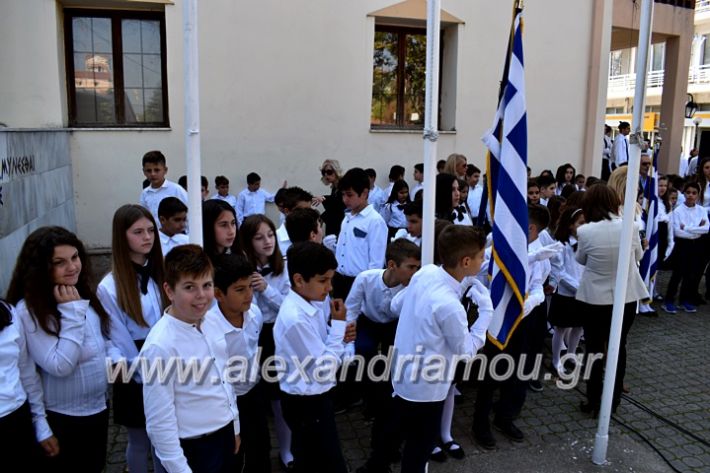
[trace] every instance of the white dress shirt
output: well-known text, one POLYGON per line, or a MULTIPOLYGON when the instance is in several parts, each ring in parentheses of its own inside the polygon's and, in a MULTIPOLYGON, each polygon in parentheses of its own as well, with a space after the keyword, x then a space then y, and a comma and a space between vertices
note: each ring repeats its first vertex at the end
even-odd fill
MULTIPOLYGON (((111 340, 120 353, 121 357, 125 358, 129 366, 139 352, 134 341, 142 341, 146 339, 151 329, 163 314, 160 290, 155 282, 151 278, 148 285, 148 291, 145 295, 139 292, 141 301, 142 315, 148 326, 141 326, 123 310, 119 306, 115 279, 113 273, 108 273, 102 280, 96 290, 96 294, 100 302, 111 318, 111 340)), ((139 373, 135 374, 134 379, 139 380, 139 373)))
POLYGON ((389 198, 389 194, 385 195, 383 190, 376 185, 369 190, 368 199, 368 203, 374 207, 377 212, 381 212, 382 208, 384 204, 389 198))
POLYGON ((213 317, 204 317, 198 326, 184 322, 169 314, 167 310, 149 333, 141 352, 145 362, 142 368, 144 407, 146 418, 146 429, 158 457, 168 472, 191 472, 180 444, 180 439, 188 439, 215 432, 233 421, 235 435, 240 432, 238 412, 234 388, 226 378, 227 356, 224 326, 213 317), (166 366, 174 360, 176 368, 169 376, 160 376, 148 371, 158 365, 158 359, 166 366), (180 380, 175 371, 190 365, 204 369, 202 377, 194 370, 180 380))
POLYGON ((276 231, 276 239, 280 250, 283 257, 285 258, 287 254, 288 249, 292 244, 289 237, 287 230, 283 222, 276 231))
POLYGON ((162 252, 164 256, 173 248, 180 245, 184 245, 189 243, 189 237, 182 233, 178 233, 172 236, 167 235, 161 231, 159 231, 159 234, 162 252))
POLYGON ((212 199, 221 200, 226 202, 236 209, 237 205, 237 197, 229 193, 225 196, 220 195, 219 193, 215 193, 211 198, 212 199))
POLYGON ((347 276, 354 277, 361 272, 367 269, 380 269, 384 267, 388 228, 381 216, 376 211, 370 204, 358 214, 346 213, 344 218, 338 238, 335 252, 338 263, 338 273, 347 276))
POLYGON ((368 319, 378 323, 387 323, 397 319, 398 314, 391 311, 390 305, 393 297, 405 287, 401 284, 393 287, 388 287, 383 280, 385 269, 372 269, 360 273, 356 278, 345 302, 348 322, 356 321, 360 314, 364 314, 368 319))
MULTIPOLYGON (((533 308, 545 302, 545 296, 543 286, 544 282, 550 274, 551 270, 551 265, 549 260, 529 262, 528 285, 528 294, 524 304, 524 316, 529 315, 533 308)), ((539 237, 528 244, 528 253, 532 253, 542 248, 543 245, 539 237)))
POLYGON ((24 331, 21 320, 13 314, 11 324, 0 331, 0 394, 0 419, 16 411, 27 401, 29 401, 37 442, 49 438, 52 434, 46 419, 41 382, 34 363, 30 358, 28 354, 24 331))
MULTIPOLYGON (((396 394, 403 399, 416 402, 431 402, 445 400, 454 375, 451 365, 455 356, 473 356, 482 344, 480 335, 474 334, 468 327, 466 311, 461 303, 464 287, 441 267, 432 264, 425 266, 414 275, 403 296, 395 299, 402 302, 401 311, 395 339, 396 354, 392 367, 392 383, 396 394), (443 365, 442 369, 433 374, 431 372, 433 365, 443 365), (432 357, 437 357, 444 363, 432 363, 432 357), (411 362, 415 357, 419 358, 421 363, 411 362), (425 379, 428 370, 428 376, 435 379, 425 379)), ((397 311, 394 303, 392 309, 397 311)))
POLYGON ((421 236, 419 237, 412 236, 407 230, 406 228, 400 228, 395 234, 392 240, 393 241, 400 238, 403 238, 414 243, 419 246, 421 246, 421 236))
POLYGON ((241 328, 236 327, 227 320, 218 305, 211 308, 204 318, 213 318, 222 328, 225 336, 217 342, 223 343, 229 360, 238 359, 237 364, 233 365, 235 370, 231 375, 237 379, 233 380, 234 389, 237 396, 245 395, 260 381, 260 361, 257 357, 259 336, 263 325, 263 319, 258 306, 252 304, 249 310, 243 314, 243 324, 241 328))
POLYGON ((571 235, 568 243, 564 243, 564 249, 550 260, 551 266, 551 279, 554 279, 558 294, 568 297, 574 297, 577 291, 585 267, 576 261, 574 246, 578 241, 571 235))
POLYGON ((113 361, 118 361, 120 355, 111 342, 104 339, 101 332, 99 315, 90 307, 88 299, 63 303, 58 305, 61 321, 59 337, 46 333, 35 321, 22 299, 16 307, 17 316, 21 319, 30 356, 40 368, 46 410, 72 416, 85 416, 97 414, 106 409, 108 383, 106 366, 107 356, 113 361))
POLYGON ((397 228, 406 228, 407 224, 406 216, 404 213, 404 205, 396 201, 391 203, 385 203, 381 210, 380 214, 388 227, 397 228))
POLYGON ((267 284, 266 289, 262 292, 254 291, 254 300, 261 312, 264 323, 274 323, 278 314, 281 304, 291 288, 288 273, 287 263, 285 260, 283 272, 278 275, 271 273, 264 277, 267 284))
POLYGON ((330 326, 327 325, 321 304, 316 304, 307 301, 291 289, 282 304, 274 328, 275 354, 284 361, 286 369, 279 382, 281 390, 291 395, 317 395, 327 392, 336 385, 336 369, 341 364, 345 346, 343 341, 346 325, 346 321, 332 320, 330 326), (317 379, 317 371, 322 371, 324 366, 333 367, 332 376, 325 376, 321 373, 321 379, 317 379), (306 376, 300 374, 297 362, 306 376))
POLYGON ((628 139, 624 134, 619 133, 615 138, 613 143, 612 152, 612 162, 619 166, 623 164, 628 163, 629 157, 629 150, 628 139))
POLYGON ((479 183, 475 187, 471 188, 469 186, 469 192, 467 197, 467 201, 469 209, 473 218, 477 218, 480 209, 481 201, 483 193, 483 185, 479 183))
POLYGON ((420 182, 414 181, 417 182, 412 188, 410 191, 410 199, 413 201, 415 198, 417 193, 421 190, 423 191, 424 186, 423 182, 420 182))
POLYGON ((708 220, 708 216, 704 208, 698 205, 690 207, 684 204, 678 206, 673 212, 673 230, 675 238, 681 238, 690 240, 699 238, 704 234, 708 233, 710 226, 708 220))
POLYGON ((188 205, 188 197, 186 191, 179 185, 167 179, 165 179, 161 187, 157 188, 154 188, 150 185, 143 189, 140 198, 140 204, 149 210, 155 220, 156 226, 160 222, 158 214, 159 203, 166 197, 175 197, 181 200, 186 205, 188 205))
POLYGON ((261 188, 253 192, 246 188, 240 192, 237 198, 236 214, 240 225, 241 225, 244 219, 250 215, 261 214, 265 214, 265 202, 274 202, 274 195, 261 188))

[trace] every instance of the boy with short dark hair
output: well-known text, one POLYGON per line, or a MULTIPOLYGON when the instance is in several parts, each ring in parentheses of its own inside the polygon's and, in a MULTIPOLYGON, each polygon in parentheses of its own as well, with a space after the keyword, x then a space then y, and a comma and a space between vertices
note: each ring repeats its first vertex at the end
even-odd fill
POLYGON ((288 249, 291 243, 285 223, 287 216, 293 211, 297 209, 311 209, 313 198, 312 194, 297 186, 287 188, 283 188, 276 192, 275 202, 281 213, 283 221, 276 232, 276 236, 279 247, 281 251, 282 255, 286 255, 288 249))
POLYGON ((267 420, 265 398, 260 385, 260 368, 258 356, 259 338, 263 324, 263 317, 258 307, 253 301, 253 291, 250 278, 255 270, 244 255, 225 254, 216 257, 213 261, 215 265, 215 296, 217 303, 208 312, 204 318, 213 318, 224 329, 227 355, 241 365, 235 375, 237 379, 234 385, 240 417, 242 443, 237 462, 237 471, 249 473, 271 472, 270 449, 270 440, 267 420))
POLYGON ((539 187, 540 193, 540 204, 546 206, 550 198, 554 196, 557 188, 557 184, 553 176, 545 174, 537 177, 537 183, 539 187))
MULTIPOLYGON (((274 202, 274 194, 268 192, 261 188, 261 178, 256 172, 252 172, 247 175, 247 187, 239 193, 237 200, 236 211, 238 220, 240 226, 246 217, 256 214, 265 214, 265 202, 274 202)), ((285 180, 282 187, 288 186, 285 180)))
POLYGON ((323 223, 317 210, 310 208, 299 208, 291 212, 286 216, 285 225, 291 244, 302 242, 310 241, 318 243, 322 243, 323 239, 323 223))
POLYGON ((345 344, 355 339, 354 326, 346 332, 346 315, 342 300, 337 299, 330 302, 330 326, 328 326, 322 305, 332 287, 331 283, 337 263, 334 254, 320 244, 313 242, 293 243, 288 252, 288 267, 291 289, 283 301, 274 325, 274 338, 277 356, 285 361, 285 371, 279 382, 282 393, 281 401, 285 420, 292 432, 292 450, 297 471, 333 473, 347 473, 347 468, 342 453, 334 418, 333 405, 329 391, 336 385, 336 372, 341 363, 345 344))
POLYGON ((336 255, 338 263, 336 275, 333 281, 334 297, 341 298, 346 298, 356 276, 363 271, 369 269, 379 269, 384 266, 388 229, 384 220, 368 202, 369 188, 369 179, 365 171, 360 168, 353 168, 346 172, 338 184, 345 206, 350 212, 346 212, 336 246, 336 255))
POLYGON ((188 207, 176 197, 167 197, 160 202, 158 210, 160 227, 159 234, 162 251, 163 255, 167 255, 170 250, 176 246, 189 243, 189 238, 184 232, 186 227, 188 207))
MULTIPOLYGON (((403 438, 402 472, 424 472, 439 435, 444 401, 448 394, 455 371, 454 361, 473 356, 484 343, 487 321, 481 331, 480 323, 475 330, 468 327, 467 314, 461 302, 463 278, 477 275, 483 262, 485 239, 483 232, 472 227, 449 225, 440 234, 437 245, 443 266, 433 264, 425 266, 414 275, 405 291, 394 344, 396 355, 392 365, 392 383, 394 390, 392 418, 381 434, 374 438, 372 455, 362 472, 387 472, 388 457, 398 439, 403 438), (411 363, 416 356, 422 363, 411 363)), ((474 281, 470 293, 479 308, 479 319, 490 321, 492 314, 492 303, 487 289, 478 281, 474 281)))
POLYGON ((423 204, 422 200, 416 200, 406 205, 403 212, 407 220, 407 228, 398 230, 394 236, 394 240, 402 238, 412 242, 421 247, 422 225, 423 204))
MULTIPOLYGON (((411 278, 421 265, 421 251, 417 245, 404 239, 398 239, 388 245, 386 253, 387 269, 372 269, 364 271, 357 276, 345 304, 348 322, 357 322, 357 338, 355 344, 355 353, 364 357, 366 365, 379 352, 386 354, 394 342, 397 325, 398 314, 392 312, 390 305, 393 297, 408 285, 411 278)), ((379 388, 368 378, 363 381, 363 395, 368 413, 375 416, 382 413, 377 409, 383 405, 382 395, 383 389, 379 388)), ((387 385, 383 391, 387 395, 387 385)))
POLYGON ((388 176, 389 183, 387 188, 383 189, 383 194, 384 198, 383 203, 388 199, 390 195, 395 182, 404 179, 405 169, 402 165, 393 165, 390 169, 388 176))
POLYGON ((481 201, 483 193, 483 186, 480 181, 481 176, 481 172, 479 168, 472 164, 467 165, 466 177, 469 187, 469 191, 467 199, 467 203, 472 217, 475 220, 478 216, 480 209, 481 201))
POLYGON ((222 175, 215 177, 215 187, 217 192, 210 198, 215 199, 222 200, 228 203, 234 208, 236 209, 237 203, 237 198, 233 195, 229 193, 229 179, 222 175))
POLYGON ((159 222, 158 207, 163 198, 171 196, 179 198, 186 206, 188 199, 187 194, 185 190, 177 184, 166 179, 168 168, 166 164, 166 157, 159 151, 156 150, 147 152, 143 157, 142 162, 143 173, 150 184, 142 190, 140 197, 140 204, 150 211, 155 221, 159 222))
MULTIPOLYGON (((202 201, 208 200, 209 196, 209 184, 207 179, 203 174, 200 178, 201 186, 201 193, 202 201)), ((187 192, 187 175, 182 175, 178 180, 178 184, 187 192)))
POLYGON ((239 415, 233 386, 227 382, 225 370, 228 356, 224 343, 224 331, 213 318, 204 317, 213 301, 213 268, 209 258, 202 248, 196 245, 183 245, 173 249, 165 258, 165 282, 163 287, 171 303, 149 333, 141 350, 141 356, 147 361, 142 367, 143 392, 147 431, 157 456, 168 472, 199 471, 236 471, 235 457, 240 445, 239 415), (177 377, 174 369, 166 376, 156 376, 153 368, 159 364, 165 365, 172 359, 184 366, 189 363, 198 368, 186 377, 177 377), (205 382, 207 378, 217 382, 205 382))

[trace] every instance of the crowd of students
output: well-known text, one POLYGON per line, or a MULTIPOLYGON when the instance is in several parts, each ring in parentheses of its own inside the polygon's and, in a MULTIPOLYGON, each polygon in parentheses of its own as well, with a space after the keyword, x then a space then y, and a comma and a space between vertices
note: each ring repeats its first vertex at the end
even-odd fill
MULTIPOLYGON (((486 273, 490 258, 489 227, 480 170, 459 153, 439 162, 436 184, 435 264, 421 267, 423 165, 414 166, 411 192, 402 166, 391 167, 388 189, 377 188, 374 169, 353 168, 344 173, 336 160, 325 160, 320 169, 323 183, 331 187, 330 196, 315 196, 301 188, 284 185, 274 196, 262 190, 257 173, 247 175, 248 187, 235 198, 224 175, 214 179, 217 192, 211 199, 203 177, 203 247, 187 244, 186 190, 166 178, 167 164, 162 152, 150 151, 142 159, 147 182, 138 203, 120 206, 113 215, 111 271, 94 288, 85 245, 72 233, 60 227, 41 227, 28 236, 18 256, 6 300, 0 304, 0 399, 0 436, 10 459, 38 471, 101 471, 105 464, 109 418, 108 391, 112 389, 113 422, 128 429, 126 461, 130 473, 148 472, 150 457, 156 472, 270 472, 271 445, 267 415, 272 412, 280 464, 285 471, 340 473, 348 471, 336 430, 335 412, 361 398, 365 416, 372 420, 371 455, 358 472, 387 472, 392 462, 401 461, 401 472, 424 472, 428 462, 466 456, 451 431, 458 385, 466 380, 452 359, 508 354, 532 373, 549 329, 553 330, 551 370, 562 377, 584 361, 576 355, 583 336, 588 354, 603 353, 610 323, 613 282, 609 261, 617 261, 626 167, 618 166, 606 182, 580 175, 568 163, 528 181, 528 293, 519 325, 504 349, 486 340, 493 309, 486 273), (202 367, 204 377, 155 376, 155 366, 171 362, 202 367), (427 379, 432 367, 412 359, 444 360, 447 375, 427 379), (347 368, 358 356, 370 367, 364 379, 352 377, 347 368), (275 202, 283 218, 278 225, 265 216, 265 202, 275 202), (247 360, 246 376, 230 377, 234 359, 247 360), (139 365, 138 369, 109 381, 112 369, 139 365), (391 352, 396 355, 390 366, 369 363, 391 352), (313 208, 323 203, 324 215, 313 208)), ((673 273, 661 308, 676 314, 675 295, 680 284, 680 307, 690 313, 703 301, 697 288, 710 256, 708 237, 710 201, 710 157, 697 163, 698 175, 686 182, 674 175, 659 179, 661 260, 673 273)), ((502 378, 486 370, 478 385, 472 427, 473 438, 484 448, 496 447, 491 425, 511 440, 521 441, 525 435, 515 424, 529 390, 542 391, 540 379, 502 378)), ((636 267, 647 244, 639 225, 629 274, 619 366, 614 393, 614 409, 620 401, 625 367, 625 342, 637 311, 654 313, 649 304, 654 289, 645 287, 636 267)), ((597 413, 601 398, 603 362, 593 363, 582 412, 597 413)), ((641 224, 648 173, 642 173, 637 212, 641 224)))

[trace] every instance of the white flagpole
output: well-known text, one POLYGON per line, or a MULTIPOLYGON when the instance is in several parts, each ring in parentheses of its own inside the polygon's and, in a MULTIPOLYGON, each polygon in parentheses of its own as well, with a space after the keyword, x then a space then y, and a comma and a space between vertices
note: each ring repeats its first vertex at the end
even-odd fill
POLYGON ((600 465, 605 463, 608 445, 608 435, 612 404, 614 384, 616 376, 629 267, 631 252, 631 242, 634 229, 633 224, 635 217, 636 198, 638 189, 643 117, 645 108, 645 97, 648 55, 650 44, 653 10, 653 0, 643 0, 640 19, 639 39, 636 62, 637 66, 632 128, 634 133, 629 136, 629 150, 628 173, 625 195, 621 238, 613 305, 613 311, 606 363, 602 398, 592 459, 593 463, 600 465))
POLYGON ((199 103, 199 72, 197 0, 183 0, 184 66, 184 96, 185 104, 184 115, 186 162, 186 169, 188 188, 188 214, 190 243, 202 245, 203 241, 202 222, 201 173, 199 103))
POLYGON ((438 125, 439 62, 440 26, 440 0, 427 0, 427 32, 426 57, 425 122, 423 135, 424 143, 424 177, 423 202, 422 253, 422 264, 433 264, 434 246, 435 197, 438 125))

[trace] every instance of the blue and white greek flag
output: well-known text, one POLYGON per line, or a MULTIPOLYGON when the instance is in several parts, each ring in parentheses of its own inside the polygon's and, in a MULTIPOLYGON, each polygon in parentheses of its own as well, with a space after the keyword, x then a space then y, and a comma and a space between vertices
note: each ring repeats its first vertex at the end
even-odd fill
POLYGON ((484 135, 483 141, 488 149, 487 163, 488 197, 492 222, 492 252, 489 267, 490 286, 494 312, 488 332, 488 339, 500 349, 504 349, 524 315, 523 308, 527 290, 528 266, 527 155, 527 133, 522 30, 523 26, 522 13, 518 8, 515 13, 499 102, 493 127, 484 135))
POLYGON ((645 227, 645 232, 648 243, 648 249, 646 250, 640 263, 640 273, 649 291, 649 295, 653 293, 658 264, 658 241, 659 237, 658 230, 658 210, 659 206, 658 185, 658 173, 657 169, 659 149, 660 148, 657 144, 654 154, 652 166, 644 183, 642 183, 644 188, 644 207, 642 216, 645 227))

